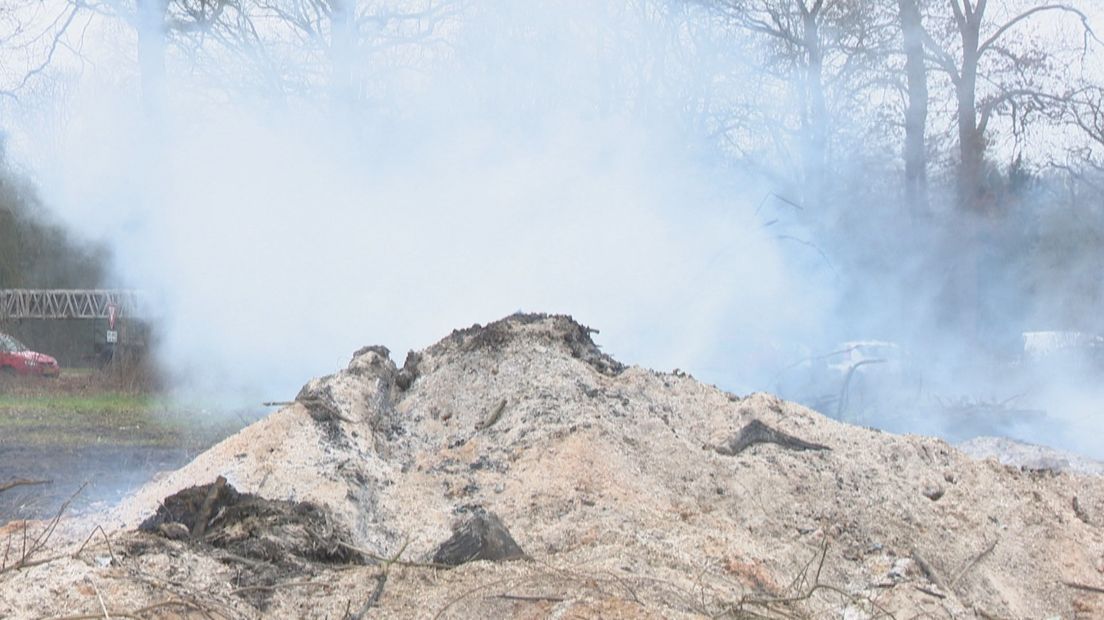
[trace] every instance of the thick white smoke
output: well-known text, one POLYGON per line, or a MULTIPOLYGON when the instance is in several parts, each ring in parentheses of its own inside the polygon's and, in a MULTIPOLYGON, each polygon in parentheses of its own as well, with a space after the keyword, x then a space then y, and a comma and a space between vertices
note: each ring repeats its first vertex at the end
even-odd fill
MULTIPOLYGON (((805 370, 830 380, 823 412, 835 415, 838 400, 868 406, 857 422, 959 437, 968 432, 1003 432, 1099 455, 1099 399, 1060 368, 1041 372, 1017 366, 1014 386, 1002 367, 939 329, 940 315, 956 312, 955 301, 937 297, 954 264, 944 264, 929 231, 915 230, 868 177, 866 162, 898 157, 887 139, 843 159, 838 184, 854 202, 824 205, 817 214, 771 194, 781 186, 757 169, 733 167, 732 149, 778 149, 797 166, 800 156, 760 125, 792 108, 788 92, 760 71, 763 51, 743 34, 688 3, 562 1, 429 3, 449 7, 419 22, 362 34, 364 45, 324 48, 286 33, 275 18, 254 24, 275 44, 243 54, 211 39, 168 47, 163 106, 143 95, 134 30, 120 21, 99 21, 84 34, 83 59, 61 57, 50 75, 57 88, 30 93, 5 121, 12 151, 37 181, 48 204, 79 234, 111 245, 119 284, 150 290, 162 301, 160 356, 184 392, 245 402, 289 398, 309 377, 333 371, 363 344, 385 344, 398 359, 457 328, 519 311, 566 312, 602 331, 598 342, 623 361, 663 369, 680 368, 731 390, 782 389, 786 396, 819 396, 822 386, 801 384, 805 370), (955 399, 980 405, 1009 402, 1025 410, 1047 409, 1047 419, 1024 417, 999 427, 947 415, 955 399), (860 367, 849 384, 841 360, 822 357, 853 340, 891 340, 886 360, 860 367), (849 263, 829 255, 809 225, 814 218, 849 263), (747 144, 726 145, 720 135, 736 136, 747 144), (744 124, 721 128, 730 117, 744 124)), ((1002 323, 984 327, 1016 336, 1022 326, 1002 323)), ((833 128, 856 136, 877 133, 865 126, 833 128)))
MULTIPOLYGON (((766 191, 721 167, 677 98, 700 78, 670 56, 678 20, 632 21, 597 3, 585 12, 570 2, 535 15, 508 3, 456 23, 452 55, 418 62, 419 76, 394 72, 362 109, 333 111, 328 91, 280 106, 264 93, 215 80, 205 71, 169 75, 167 108, 151 123, 132 79, 113 89, 128 71, 109 66, 73 81, 67 99, 39 109, 32 122, 45 142, 26 134, 17 143, 49 201, 75 228, 112 246, 121 283, 154 291, 163 303, 161 357, 184 387, 270 400, 292 395, 308 377, 334 370, 361 344, 384 343, 400 358, 407 348, 422 347, 456 327, 495 319, 518 310, 570 313, 603 331, 599 341, 622 360, 663 368, 683 367, 735 388, 750 389, 779 343, 813 324, 812 295, 796 283, 755 209, 766 191)), ((349 59, 366 72, 385 72, 370 57, 349 59)), ((124 63, 115 46, 104 45, 105 60, 124 63)))

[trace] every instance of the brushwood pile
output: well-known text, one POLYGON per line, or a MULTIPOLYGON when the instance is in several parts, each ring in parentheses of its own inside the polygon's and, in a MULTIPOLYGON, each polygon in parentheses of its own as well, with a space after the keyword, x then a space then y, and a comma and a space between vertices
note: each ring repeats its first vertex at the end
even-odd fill
POLYGON ((0 528, 0 545, 10 545, 0 575, 0 617, 287 618, 496 618, 587 617, 666 618, 824 617, 1101 618, 1104 609, 1104 478, 972 459, 939 439, 895 435, 844 424, 768 394, 733 395, 687 376, 622 365, 594 345, 590 330, 567 316, 519 315, 457 331, 396 365, 383 346, 360 349, 343 371, 307 382, 294 402, 218 444, 183 468, 149 482, 111 512, 68 519, 29 557, 22 537, 36 537, 49 523, 12 523, 0 528))

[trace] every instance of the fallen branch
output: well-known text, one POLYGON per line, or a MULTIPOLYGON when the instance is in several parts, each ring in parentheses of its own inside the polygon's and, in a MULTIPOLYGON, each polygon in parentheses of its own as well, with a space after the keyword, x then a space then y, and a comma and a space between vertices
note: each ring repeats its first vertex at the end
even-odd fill
POLYGON ((52 480, 17 479, 4 483, 0 483, 0 493, 20 486, 26 486, 48 484, 52 483, 52 480))
POLYGON ((521 595, 499 594, 489 598, 496 598, 513 601, 534 602, 562 602, 566 600, 565 598, 552 596, 531 596, 521 595))
POLYGON ((390 567, 397 562, 409 544, 409 539, 407 539, 397 553, 384 563, 380 574, 376 577, 377 581, 375 588, 367 600, 351 618, 351 620, 361 620, 368 610, 377 605, 381 597, 388 578, 390 567))
POLYGON ((1095 586, 1067 581, 1062 581, 1062 584, 1068 587, 1079 590, 1093 593, 1104 594, 1104 587, 1095 586))
POLYGON ((243 557, 239 555, 227 552, 222 552, 216 558, 225 562, 234 562, 244 564, 253 568, 258 568, 264 566, 264 562, 259 561, 243 557))
POLYGON ((911 551, 911 557, 916 563, 927 578, 943 592, 947 592, 952 591, 945 584, 939 575, 934 569, 914 547, 911 551))
POLYGON ((314 587, 331 588, 331 584, 308 581, 298 581, 296 582, 288 582, 269 585, 257 585, 238 588, 232 590, 228 593, 232 595, 255 591, 272 592, 285 588, 300 587, 314 587))
POLYGON ((947 595, 932 589, 922 586, 918 585, 915 586, 916 590, 929 595, 935 597, 939 599, 946 599, 947 595))
POLYGON ((368 611, 378 603, 388 578, 387 572, 383 572, 376 576, 377 583, 373 591, 369 597, 353 616, 349 616, 350 620, 361 620, 368 611))
MULTIPOLYGON (((197 611, 208 620, 214 620, 214 616, 229 620, 242 617, 230 606, 226 600, 208 593, 188 589, 184 583, 174 583, 166 581, 144 572, 132 564, 128 568, 128 573, 134 578, 152 588, 163 591, 171 598, 158 606, 181 605, 197 611), (229 614, 217 610, 216 607, 221 607, 229 612, 229 614), (200 597, 207 599, 201 603, 200 597)), ((149 608, 138 611, 145 611, 149 608)))
POLYGON ((788 589, 791 591, 799 591, 810 583, 808 579, 810 570, 815 562, 817 566, 813 579, 811 583, 819 583, 820 577, 826 558, 828 543, 826 539, 822 542, 819 552, 808 560, 791 582, 788 589))
MULTIPOLYGON (((158 603, 130 611, 118 611, 110 612, 110 617, 115 618, 129 618, 137 620, 141 620, 143 614, 167 607, 184 607, 190 610, 202 613, 206 611, 203 607, 188 601, 177 600, 158 603)), ((104 618, 104 614, 100 613, 98 614, 90 614, 67 616, 61 616, 50 618, 50 620, 98 620, 104 618)))

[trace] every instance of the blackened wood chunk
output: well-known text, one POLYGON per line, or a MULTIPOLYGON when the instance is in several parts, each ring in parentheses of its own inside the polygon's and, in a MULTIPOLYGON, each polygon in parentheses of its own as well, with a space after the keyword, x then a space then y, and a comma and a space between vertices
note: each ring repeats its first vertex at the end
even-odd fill
POLYGON ((396 386, 402 391, 407 391, 418 377, 420 373, 418 366, 421 360, 421 354, 414 351, 410 351, 407 356, 403 367, 396 376, 395 381, 396 386))
POLYGON ((438 547, 433 557, 433 563, 450 566, 457 566, 474 560, 507 561, 525 558, 525 554, 512 537, 499 517, 480 508, 475 508, 467 519, 454 525, 452 536, 438 547))
POLYGON ((240 493, 220 475, 213 484, 186 488, 164 499, 155 513, 140 524, 138 530, 203 546, 209 545, 245 558, 281 565, 301 564, 303 560, 310 562, 360 564, 364 559, 352 544, 352 537, 346 530, 335 523, 327 509, 310 503, 267 499, 248 493, 240 493))
POLYGON ((753 445, 761 443, 772 443, 787 449, 800 451, 809 450, 830 450, 827 446, 806 441, 772 428, 758 420, 752 420, 725 444, 715 447, 716 452, 725 455, 734 456, 753 445))

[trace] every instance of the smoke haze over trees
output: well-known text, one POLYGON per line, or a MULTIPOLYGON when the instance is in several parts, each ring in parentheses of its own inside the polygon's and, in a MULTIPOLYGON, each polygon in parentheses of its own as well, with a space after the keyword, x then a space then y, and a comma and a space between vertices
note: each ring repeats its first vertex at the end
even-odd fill
MULTIPOLYGON (((263 391, 273 399, 368 341, 411 349, 455 324, 488 320, 520 308, 568 312, 603 329, 604 344, 631 362, 687 369, 732 389, 767 389, 787 365, 859 338, 897 342, 931 364, 940 378, 972 375, 1019 350, 1024 330, 1104 331, 1104 105, 1099 6, 1087 0, 600 0, 596 2, 476 0, 23 0, 0 10, 0 126, 49 206, 78 234, 111 248, 116 279, 161 292, 169 324, 163 355, 184 376, 263 391)), ((998 400, 1014 395, 981 381, 960 391, 998 400)))
POLYGON ((8 166, 0 149, 0 288, 82 288, 95 287, 103 279, 108 260, 104 249, 74 241, 59 223, 55 222, 40 201, 32 184, 8 166))

